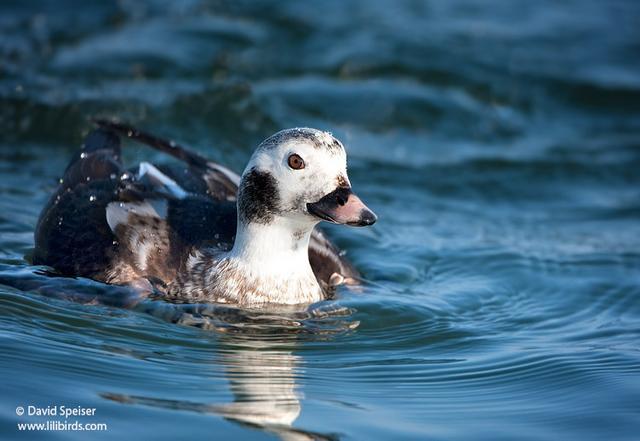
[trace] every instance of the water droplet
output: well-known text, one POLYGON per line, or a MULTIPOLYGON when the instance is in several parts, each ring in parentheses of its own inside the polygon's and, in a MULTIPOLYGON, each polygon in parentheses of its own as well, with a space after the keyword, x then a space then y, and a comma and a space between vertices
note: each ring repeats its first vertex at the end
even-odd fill
POLYGON ((87 176, 86 179, 86 180, 88 183, 91 179, 91 177, 87 176))
POLYGON ((64 179, 62 178, 59 179, 59 184, 63 184, 64 183, 64 179))
POLYGON ((82 152, 80 155, 81 160, 82 159, 85 159, 87 157, 87 153, 86 152, 82 152))
POLYGON ((133 131, 129 130, 127 133, 128 138, 129 137, 133 136, 133 131))
POLYGON ((89 200, 91 202, 92 202, 96 201, 97 197, 94 195, 90 195, 89 200))
POLYGON ((111 173, 110 175, 110 179, 112 180, 116 179, 116 175, 115 173, 111 173))

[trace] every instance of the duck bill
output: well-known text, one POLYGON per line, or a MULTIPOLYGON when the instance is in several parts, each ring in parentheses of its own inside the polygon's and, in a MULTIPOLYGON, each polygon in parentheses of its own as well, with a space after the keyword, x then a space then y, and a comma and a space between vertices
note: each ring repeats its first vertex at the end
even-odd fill
POLYGON ((307 203, 307 209, 309 213, 320 219, 337 224, 344 224, 352 226, 366 226, 374 224, 378 217, 353 193, 350 187, 340 187, 320 199, 320 200, 314 203, 307 203))

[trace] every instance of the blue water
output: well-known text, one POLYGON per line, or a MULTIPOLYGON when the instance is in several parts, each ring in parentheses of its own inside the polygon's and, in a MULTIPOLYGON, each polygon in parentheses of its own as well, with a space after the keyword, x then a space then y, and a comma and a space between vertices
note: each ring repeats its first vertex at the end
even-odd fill
MULTIPOLYGON (((640 7, 635 1, 412 1, 298 2, 150 1, 8 1, 0 9, 0 439, 92 439, 597 440, 638 440, 640 435, 640 7), (347 144, 351 184, 380 218, 372 229, 326 228, 370 282, 359 292, 340 290, 338 299, 314 306, 310 311, 279 315, 149 301, 129 308, 122 290, 88 281, 47 277, 29 263, 37 215, 90 126, 87 116, 116 117, 186 144, 239 171, 258 142, 280 128, 302 125, 330 130, 347 144), (18 432, 17 423, 65 419, 16 415, 16 406, 95 407, 95 416, 73 418, 83 423, 107 423, 106 432, 18 432)), ((163 156, 128 143, 126 160, 167 161, 163 156)))

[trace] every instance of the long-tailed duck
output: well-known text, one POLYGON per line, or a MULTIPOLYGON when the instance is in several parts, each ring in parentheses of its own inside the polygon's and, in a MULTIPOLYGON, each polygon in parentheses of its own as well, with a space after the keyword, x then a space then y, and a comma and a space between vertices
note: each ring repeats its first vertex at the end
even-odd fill
POLYGON ((336 284, 357 284, 358 273, 339 251, 315 226, 321 221, 357 226, 372 225, 377 218, 352 191, 346 171, 346 153, 343 145, 329 133, 309 128, 296 128, 281 131, 263 141, 255 151, 241 176, 189 150, 123 124, 96 120, 99 127, 88 135, 80 151, 72 158, 57 189, 43 210, 35 234, 34 264, 51 266, 64 275, 82 276, 113 284, 128 285, 161 293, 168 300, 178 302, 217 302, 249 307, 271 304, 307 304, 327 298, 336 284), (120 134, 139 141, 179 158, 182 164, 157 166, 142 161, 135 171, 126 169, 120 161, 120 134))

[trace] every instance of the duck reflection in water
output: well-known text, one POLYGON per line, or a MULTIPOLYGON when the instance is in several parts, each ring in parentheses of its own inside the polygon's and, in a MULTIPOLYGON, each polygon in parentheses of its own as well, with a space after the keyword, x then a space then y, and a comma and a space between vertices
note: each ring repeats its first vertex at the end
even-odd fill
POLYGON ((223 349, 220 353, 221 361, 225 368, 231 391, 234 396, 234 402, 216 407, 216 413, 235 421, 261 427, 280 435, 282 439, 302 440, 309 439, 326 439, 326 436, 298 431, 291 427, 301 412, 300 394, 296 380, 300 370, 301 359, 290 350, 280 349, 282 343, 263 340, 233 342, 233 348, 223 349))
POLYGON ((220 317, 203 316, 199 310, 198 314, 184 313, 177 322, 219 331, 218 348, 216 362, 223 366, 235 400, 230 403, 215 404, 111 394, 102 394, 105 398, 120 402, 219 415, 229 420, 275 434, 282 440, 337 440, 340 436, 330 433, 317 433, 292 427, 302 410, 301 395, 297 381, 305 361, 298 355, 294 354, 300 335, 321 332, 343 332, 356 327, 357 323, 330 319, 331 324, 322 331, 305 322, 305 317, 310 318, 309 312, 283 317, 266 316, 262 313, 251 317, 244 315, 233 320, 235 324, 217 321, 220 317), (333 326, 340 322, 339 329, 333 326))

